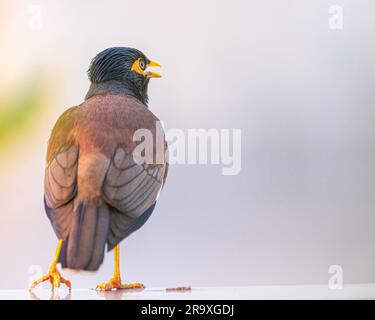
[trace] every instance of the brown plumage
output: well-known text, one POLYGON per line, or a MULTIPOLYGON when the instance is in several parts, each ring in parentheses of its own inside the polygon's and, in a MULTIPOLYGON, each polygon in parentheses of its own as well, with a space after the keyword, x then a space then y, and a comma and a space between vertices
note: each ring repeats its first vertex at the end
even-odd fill
MULTIPOLYGON (((45 176, 45 207, 58 238, 65 239, 59 259, 63 266, 75 269, 96 270, 103 261, 105 241, 110 250, 123 239, 143 225, 152 212, 157 196, 163 185, 167 171, 167 163, 138 165, 134 162, 132 153, 137 144, 133 139, 134 132, 139 129, 149 129, 156 138, 156 125, 158 118, 142 103, 134 97, 120 93, 107 93, 93 96, 80 105, 69 109, 59 118, 52 132, 49 142, 47 154, 47 164, 45 176)), ((154 160, 156 156, 156 143, 154 143, 154 160)))

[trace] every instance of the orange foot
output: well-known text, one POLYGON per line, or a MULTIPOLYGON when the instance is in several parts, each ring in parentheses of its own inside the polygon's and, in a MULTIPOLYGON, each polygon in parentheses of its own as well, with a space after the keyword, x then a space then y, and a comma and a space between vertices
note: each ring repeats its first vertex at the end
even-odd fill
POLYGON ((96 290, 101 291, 110 291, 114 289, 118 290, 121 289, 140 289, 146 287, 141 283, 134 283, 122 284, 121 282, 121 278, 118 278, 112 277, 108 283, 103 282, 96 286, 96 290))
POLYGON ((63 278, 60 274, 56 266, 56 265, 53 264, 50 268, 47 274, 42 277, 34 282, 32 284, 29 288, 30 292, 33 288, 39 284, 48 280, 51 283, 52 289, 60 287, 61 282, 62 283, 66 285, 68 288, 70 292, 71 288, 71 282, 68 280, 63 278))

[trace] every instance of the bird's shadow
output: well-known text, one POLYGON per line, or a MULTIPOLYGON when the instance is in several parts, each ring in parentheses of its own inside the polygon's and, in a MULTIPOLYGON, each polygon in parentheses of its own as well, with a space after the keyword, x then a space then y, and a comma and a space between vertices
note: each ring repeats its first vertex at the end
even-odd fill
MULTIPOLYGON (((61 296, 57 290, 51 290, 51 292, 49 300, 71 300, 72 298, 71 292, 69 292, 63 297, 61 296)), ((37 294, 35 292, 31 291, 29 292, 30 300, 41 300, 37 294)))
MULTIPOLYGON (((125 289, 121 290, 105 291, 101 291, 94 289, 91 290, 95 291, 98 296, 105 299, 106 300, 122 300, 127 299, 126 295, 128 294, 140 292, 144 290, 143 288, 141 289, 125 289)), ((49 300, 72 300, 72 294, 73 293, 69 292, 64 296, 60 295, 60 293, 56 290, 51 290, 49 300)), ((29 291, 30 300, 43 300, 33 291, 29 291)))
POLYGON ((108 291, 103 291, 94 289, 92 289, 96 291, 97 295, 105 299, 106 300, 125 300, 127 299, 126 295, 129 293, 135 293, 140 292, 144 290, 144 288, 139 288, 141 289, 123 289, 108 291))

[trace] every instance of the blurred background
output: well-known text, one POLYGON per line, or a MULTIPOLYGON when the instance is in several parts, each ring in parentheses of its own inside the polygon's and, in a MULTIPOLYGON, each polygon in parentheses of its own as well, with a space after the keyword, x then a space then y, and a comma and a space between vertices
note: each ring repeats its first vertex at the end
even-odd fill
MULTIPOLYGON (((171 167, 168 179, 156 210, 145 226, 122 243, 122 271, 126 281, 141 281, 148 286, 194 286, 323 284, 329 282, 329 265, 341 265, 344 272, 344 283, 375 282, 375 187, 374 64, 375 3, 369 0, 335 0, 177 1, 169 0, 147 1, 56 1, 0 1, 0 7, 0 289, 24 288, 48 269, 57 241, 42 206, 45 152, 50 131, 58 116, 69 107, 81 103, 89 87, 86 71, 92 57, 105 48, 113 46, 130 46, 142 50, 148 57, 161 63, 163 78, 150 84, 150 109, 163 120, 166 128, 237 128, 242 130, 242 170, 238 176, 223 176, 219 165, 176 165, 171 167), (344 10, 342 30, 331 30, 329 8, 339 4, 344 10)), ((75 288, 91 288, 112 276, 113 256, 110 252, 99 272, 91 274, 65 275, 72 280, 75 288)))

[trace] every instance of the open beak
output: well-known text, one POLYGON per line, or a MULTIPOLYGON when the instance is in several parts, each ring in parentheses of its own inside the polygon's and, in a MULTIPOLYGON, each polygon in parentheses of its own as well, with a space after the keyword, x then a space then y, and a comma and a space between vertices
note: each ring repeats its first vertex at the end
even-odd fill
MULTIPOLYGON (((146 72, 145 70, 145 73, 148 79, 149 78, 161 78, 161 75, 159 73, 147 70, 146 72)), ((148 65, 147 64, 147 68, 150 67, 161 67, 160 64, 154 61, 150 61, 148 65)))

